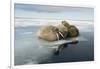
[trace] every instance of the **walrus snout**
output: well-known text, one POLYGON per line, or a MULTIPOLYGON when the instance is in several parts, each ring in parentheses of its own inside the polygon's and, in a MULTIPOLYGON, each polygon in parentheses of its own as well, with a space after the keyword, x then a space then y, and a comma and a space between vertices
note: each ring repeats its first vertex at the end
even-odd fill
POLYGON ((57 27, 55 27, 51 29, 53 30, 51 31, 57 32, 58 34, 59 30, 57 27))
POLYGON ((54 26, 50 26, 52 25, 43 27, 38 31, 37 36, 41 39, 42 39, 49 41, 55 41, 59 39, 59 33, 58 35, 59 29, 54 26))

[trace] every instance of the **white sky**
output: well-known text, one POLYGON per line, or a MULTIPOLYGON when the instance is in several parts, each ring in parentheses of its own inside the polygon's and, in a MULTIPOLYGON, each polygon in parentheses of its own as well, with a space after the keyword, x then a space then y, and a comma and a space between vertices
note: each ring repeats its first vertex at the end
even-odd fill
MULTIPOLYGON (((28 4, 15 4, 15 17, 22 17, 23 19, 19 18, 19 19, 16 18, 15 21, 15 25, 16 27, 21 26, 29 26, 36 25, 34 26, 45 25, 49 24, 51 25, 53 24, 54 25, 59 23, 63 20, 74 20, 72 21, 80 20, 84 20, 82 21, 86 20, 84 21, 89 20, 87 21, 92 20, 93 22, 94 16, 94 9, 92 8, 76 7, 62 6, 52 6, 44 5, 28 4), (25 19, 26 18, 34 18, 32 19, 25 19)), ((77 24, 81 24, 82 23, 88 24, 90 22, 77 22, 77 24)), ((91 23, 93 23, 92 21, 91 23)))

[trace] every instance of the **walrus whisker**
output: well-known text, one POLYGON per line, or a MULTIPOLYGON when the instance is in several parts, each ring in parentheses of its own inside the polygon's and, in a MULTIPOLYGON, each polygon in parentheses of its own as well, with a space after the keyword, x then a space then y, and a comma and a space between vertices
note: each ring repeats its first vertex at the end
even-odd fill
POLYGON ((60 32, 58 33, 64 38, 63 34, 60 32))
POLYGON ((57 32, 56 35, 58 40, 59 40, 59 36, 57 32))

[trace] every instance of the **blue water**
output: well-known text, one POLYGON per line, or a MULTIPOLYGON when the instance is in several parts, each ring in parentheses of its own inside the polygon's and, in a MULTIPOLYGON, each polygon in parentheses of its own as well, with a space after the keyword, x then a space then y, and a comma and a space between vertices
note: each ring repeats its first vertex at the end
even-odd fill
POLYGON ((15 65, 23 65, 38 64, 53 63, 68 62, 84 61, 90 61, 94 60, 94 31, 93 22, 90 22, 92 24, 88 24, 88 22, 86 23, 85 24, 85 25, 78 23, 79 25, 76 26, 78 27, 80 32, 80 36, 84 37, 86 40, 87 41, 83 40, 85 41, 80 41, 76 44, 72 44, 66 45, 67 46, 63 49, 62 50, 62 51, 58 53, 60 54, 54 54, 55 50, 56 49, 49 48, 44 46, 40 44, 36 35, 37 31, 39 30, 41 26, 21 26, 15 27, 15 40, 14 51, 15 65))

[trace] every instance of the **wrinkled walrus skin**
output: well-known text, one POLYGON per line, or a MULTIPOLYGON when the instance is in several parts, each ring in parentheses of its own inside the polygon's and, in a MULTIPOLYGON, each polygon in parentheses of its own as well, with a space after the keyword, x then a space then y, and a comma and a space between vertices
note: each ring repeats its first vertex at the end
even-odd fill
POLYGON ((53 25, 47 26, 45 26, 40 29, 37 34, 38 38, 48 41, 55 41, 63 39, 66 39, 70 37, 77 37, 79 35, 79 31, 74 25, 70 25, 67 21, 62 21, 62 23, 56 26, 51 26, 53 25))

